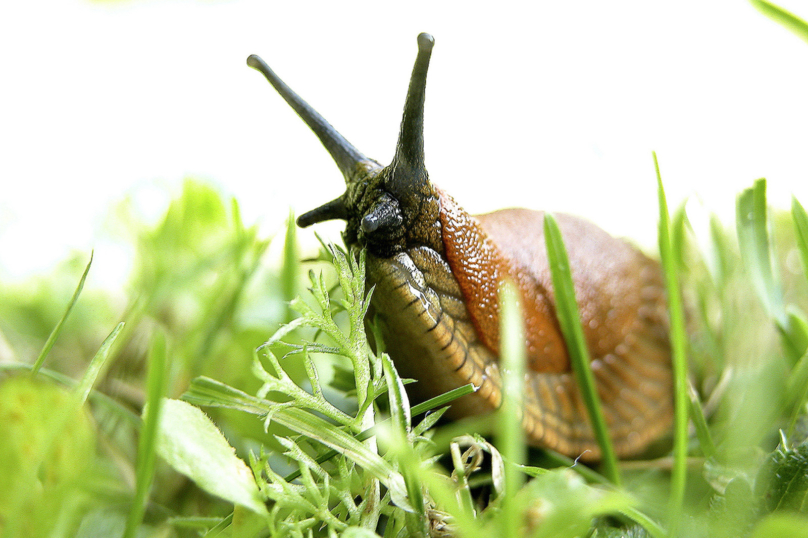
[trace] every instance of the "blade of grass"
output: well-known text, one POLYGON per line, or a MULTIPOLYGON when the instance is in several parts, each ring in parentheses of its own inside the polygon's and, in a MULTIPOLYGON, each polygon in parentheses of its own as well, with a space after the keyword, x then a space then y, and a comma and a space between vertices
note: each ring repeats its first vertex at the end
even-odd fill
POLYGON ((624 508, 620 512, 643 527, 652 538, 667 538, 671 535, 654 520, 637 509, 632 507, 624 508))
POLYGON ((771 318, 779 332, 783 346, 792 365, 803 355, 805 350, 802 346, 804 338, 799 332, 800 327, 794 327, 784 306, 782 289, 778 280, 767 228, 766 183, 765 179, 758 179, 752 188, 748 188, 738 196, 736 221, 740 252, 744 265, 749 272, 756 291, 765 308, 767 315, 771 318))
POLYGON ((652 153, 657 178, 659 205, 659 249, 665 279, 670 321, 670 334, 674 387, 674 445, 673 450, 674 460, 672 470, 669 509, 671 535, 675 535, 680 519, 685 490, 687 465, 687 438, 688 404, 686 348, 687 342, 684 321, 684 314, 677 274, 676 262, 670 232, 670 217, 656 153, 652 153))
POLYGON ((234 514, 232 512, 213 527, 205 534, 203 538, 214 538, 222 535, 232 523, 234 514))
POLYGON ((91 361, 83 377, 75 389, 75 392, 81 403, 86 401, 109 355, 110 349, 124 326, 124 322, 120 322, 107 337, 91 361))
POLYGON ((792 216, 794 221, 796 240, 803 266, 804 275, 808 278, 808 214, 797 199, 793 196, 792 201, 792 216))
POLYGON ((601 450, 604 473, 615 485, 619 485, 621 481, 615 453, 603 413, 591 368, 589 352, 584 336, 568 258, 560 230, 554 218, 547 212, 544 222, 545 240, 555 293, 557 314, 568 349, 578 386, 582 394, 595 435, 601 450))
POLYGON ((736 221, 740 252, 744 264, 748 269, 757 293, 770 317, 781 326, 785 325, 785 312, 782 303, 782 295, 779 290, 779 284, 775 279, 772 263, 767 224, 766 193, 766 180, 762 178, 755 181, 753 187, 746 189, 738 196, 736 221))
POLYGON ((716 454, 716 449, 708 426, 704 415, 703 408, 701 404, 699 396, 692 384, 688 383, 688 390, 690 407, 689 408, 689 414, 693 421, 702 451, 706 458, 714 458, 716 454))
POLYGON ((138 447, 136 466, 136 489, 128 517, 124 534, 124 538, 134 538, 145 513, 146 505, 149 493, 154 477, 156 458, 157 431, 162 398, 166 389, 166 342, 165 335, 159 330, 153 334, 148 363, 147 386, 147 403, 143 413, 143 418, 138 447))
POLYGON ((412 448, 411 410, 404 386, 391 360, 387 354, 381 356, 383 370, 388 388, 388 393, 391 418, 389 431, 390 437, 390 450, 397 462, 406 486, 409 503, 415 512, 405 514, 411 535, 425 537, 429 535, 428 518, 426 514, 422 483, 419 477, 420 462, 412 448))
POLYGON ((789 422, 788 435, 792 434, 795 426, 800 415, 804 414, 805 405, 808 400, 808 354, 806 354, 796 364, 788 378, 786 385, 786 390, 787 400, 789 404, 793 404, 793 408, 789 422))
POLYGON ((800 18, 788 11, 780 7, 765 0, 751 0, 752 5, 758 9, 762 13, 791 31, 804 41, 808 42, 808 24, 800 18))
POLYGON ((708 265, 714 284, 718 290, 726 289, 734 262, 729 253, 733 250, 730 246, 730 235, 716 214, 710 215, 710 235, 708 255, 712 256, 709 261, 708 265))
POLYGON ((280 275, 281 287, 283 300, 287 305, 285 308, 285 321, 288 322, 292 320, 295 314, 288 305, 298 295, 297 286, 300 266, 295 221, 293 213, 290 211, 287 221, 282 264, 280 275))
POLYGON ((44 344, 43 348, 35 362, 32 371, 32 376, 36 376, 43 364, 47 356, 51 350, 62 330, 65 322, 76 303, 82 291, 92 263, 94 252, 91 252, 90 258, 77 287, 70 301, 64 314, 55 327, 44 344))
POLYGON ((526 461, 527 452, 522 425, 522 395, 524 391, 526 352, 523 322, 517 289, 511 281, 505 281, 499 291, 499 300, 502 314, 500 323, 501 345, 501 368, 503 383, 503 401, 498 413, 496 445, 504 460, 504 477, 505 485, 499 520, 500 536, 517 536, 521 525, 519 514, 519 506, 515 498, 524 483, 524 476, 520 468, 526 461))

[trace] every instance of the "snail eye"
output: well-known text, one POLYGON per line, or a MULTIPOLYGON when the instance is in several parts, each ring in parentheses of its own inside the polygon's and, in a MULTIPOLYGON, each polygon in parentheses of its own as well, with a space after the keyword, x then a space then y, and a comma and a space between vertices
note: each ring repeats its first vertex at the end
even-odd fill
POLYGON ((403 220, 399 206, 396 200, 389 196, 385 196, 374 204, 371 209, 361 220, 361 231, 366 234, 371 234, 375 232, 393 229, 401 225, 403 220))

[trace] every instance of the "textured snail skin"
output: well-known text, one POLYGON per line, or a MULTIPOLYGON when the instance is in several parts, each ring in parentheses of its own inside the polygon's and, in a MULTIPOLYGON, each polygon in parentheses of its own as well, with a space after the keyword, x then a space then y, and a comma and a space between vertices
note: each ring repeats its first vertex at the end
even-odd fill
MULTIPOLYGON (((389 258, 368 255, 367 284, 375 286, 372 305, 389 352, 402 376, 419 380, 407 388, 415 399, 424 399, 472 382, 479 390, 453 404, 448 415, 455 418, 492 411, 501 404, 501 382, 497 350, 499 336, 497 290, 505 274, 517 283, 522 293, 529 363, 525 383, 523 424, 530 442, 572 456, 595 461, 600 455, 557 322, 543 235, 543 213, 522 209, 509 209, 475 217, 468 214, 437 187, 443 240, 443 254, 419 243, 389 258)), ((576 217, 558 214, 557 219, 567 247, 599 394, 618 456, 635 455, 669 428, 672 420, 671 375, 664 297, 659 265, 627 243, 576 217)))
MULTIPOLYGON (((343 238, 348 246, 367 249, 366 275, 368 287, 374 286, 370 315, 378 320, 388 353, 402 376, 418 380, 406 388, 412 399, 423 400, 471 382, 478 390, 452 403, 448 416, 459 417, 489 412, 501 406, 502 384, 499 367, 499 320, 498 289, 506 278, 516 283, 522 296, 528 361, 524 386, 522 422, 530 443, 589 461, 601 458, 559 327, 545 245, 542 212, 523 209, 509 209, 471 217, 453 198, 430 182, 423 160, 423 106, 427 71, 434 39, 421 33, 395 157, 387 168, 364 156, 276 76, 260 58, 251 55, 247 64, 259 70, 318 136, 344 175, 347 191, 338 198, 299 217, 301 227, 334 218, 347 220, 343 238)), ((566 246, 598 393, 618 456, 634 456, 669 429, 672 419, 672 382, 665 299, 660 265, 627 242, 612 237, 588 221, 566 215, 555 215, 566 246)))

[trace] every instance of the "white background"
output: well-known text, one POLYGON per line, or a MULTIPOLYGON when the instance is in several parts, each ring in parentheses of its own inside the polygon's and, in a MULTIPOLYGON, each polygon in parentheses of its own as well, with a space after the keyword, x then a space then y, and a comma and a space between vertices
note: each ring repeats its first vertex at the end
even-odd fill
MULTIPOLYGON (((767 176, 773 203, 787 208, 792 192, 808 205, 808 45, 746 3, 737 0, 520 2, 394 2, 152 1, 6 0, 0 3, 0 275, 9 278, 44 270, 72 251, 96 248, 96 275, 121 275, 120 252, 103 241, 103 224, 115 202, 134 194, 146 216, 156 217, 165 207, 164 186, 176 194, 183 177, 207 178, 238 199, 247 222, 260 222, 268 234, 278 230, 291 205, 298 214, 342 193, 342 178, 316 139, 258 73, 245 66, 246 56, 256 52, 365 154, 386 163, 392 156, 419 31, 435 35, 426 106, 426 156, 431 178, 474 214, 512 205, 574 213, 653 249, 656 231, 656 188, 651 151, 656 150, 672 208, 693 195, 730 223, 737 193, 758 177, 767 176)), ((805 2, 793 1, 780 4, 808 18, 805 2)), ((338 225, 326 229, 337 240, 338 225)))

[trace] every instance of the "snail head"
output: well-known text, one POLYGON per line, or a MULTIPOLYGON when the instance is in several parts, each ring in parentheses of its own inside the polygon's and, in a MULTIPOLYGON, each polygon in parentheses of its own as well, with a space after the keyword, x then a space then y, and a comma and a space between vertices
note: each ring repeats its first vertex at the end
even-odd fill
POLYGON ((284 83, 259 56, 251 55, 247 61, 248 65, 261 72, 278 92, 316 134, 343 174, 347 190, 339 197, 300 216, 297 220, 299 226, 304 227, 327 220, 340 219, 348 221, 344 235, 346 244, 364 246, 375 256, 388 257, 416 245, 426 245, 442 251, 438 216, 439 208, 437 196, 429 180, 424 161, 423 127, 426 78, 434 39, 429 34, 423 33, 418 36, 418 52, 408 90, 401 127, 394 157, 390 165, 383 167, 376 161, 365 156, 351 144, 318 113, 284 83))

